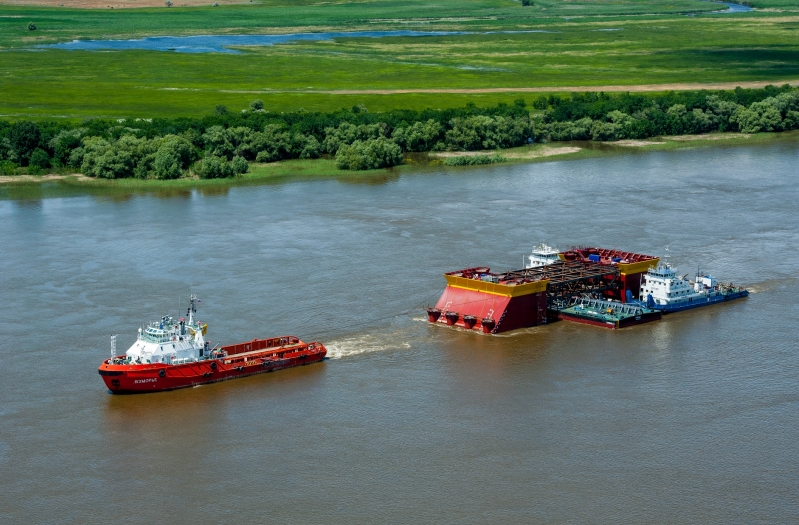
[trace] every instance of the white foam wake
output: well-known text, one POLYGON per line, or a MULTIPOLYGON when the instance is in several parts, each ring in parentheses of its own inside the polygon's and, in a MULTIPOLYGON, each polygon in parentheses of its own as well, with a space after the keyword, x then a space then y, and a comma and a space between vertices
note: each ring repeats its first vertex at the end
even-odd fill
POLYGON ((411 347, 410 342, 407 341, 407 333, 397 330, 389 333, 367 334, 362 334, 324 343, 327 350, 327 357, 330 359, 337 359, 375 352, 390 350, 406 349, 411 347))

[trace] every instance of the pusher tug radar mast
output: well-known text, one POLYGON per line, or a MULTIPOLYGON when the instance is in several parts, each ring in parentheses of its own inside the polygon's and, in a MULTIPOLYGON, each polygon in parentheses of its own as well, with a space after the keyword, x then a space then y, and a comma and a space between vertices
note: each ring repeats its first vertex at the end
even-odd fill
POLYGON ((139 328, 137 340, 123 355, 115 355, 116 336, 112 337, 112 357, 101 364, 98 371, 110 391, 115 394, 126 394, 152 392, 188 387, 323 361, 326 355, 326 348, 319 342, 306 343, 294 336, 285 336, 267 339, 258 339, 233 345, 212 348, 206 339, 207 325, 193 319, 199 301, 195 295, 190 295, 187 317, 176 321, 170 316, 164 316, 158 321, 149 324, 146 329, 139 328))

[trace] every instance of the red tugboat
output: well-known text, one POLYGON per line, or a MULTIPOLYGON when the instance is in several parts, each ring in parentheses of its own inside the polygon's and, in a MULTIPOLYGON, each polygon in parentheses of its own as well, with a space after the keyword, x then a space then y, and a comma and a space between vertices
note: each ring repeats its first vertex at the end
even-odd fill
POLYGON ((257 339, 239 344, 210 348, 210 342, 204 339, 208 325, 194 321, 198 299, 192 294, 187 315, 188 321, 183 317, 177 322, 167 315, 139 332, 137 340, 124 355, 115 356, 115 337, 112 337, 112 357, 101 364, 98 371, 110 391, 115 394, 127 394, 153 392, 177 389, 278 370, 322 361, 326 355, 326 348, 319 342, 306 343, 294 336, 286 336, 267 339, 257 339))

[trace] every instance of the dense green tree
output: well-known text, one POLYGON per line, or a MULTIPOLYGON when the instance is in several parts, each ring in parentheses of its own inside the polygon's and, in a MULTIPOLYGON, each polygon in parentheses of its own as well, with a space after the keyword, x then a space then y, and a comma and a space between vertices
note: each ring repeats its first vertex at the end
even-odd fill
POLYGON ((402 152, 399 146, 389 139, 382 137, 363 141, 357 140, 351 144, 340 145, 336 154, 336 164, 340 169, 359 170, 375 169, 393 166, 402 163, 402 152))
POLYGON ((111 142, 101 137, 85 137, 83 141, 83 153, 81 161, 81 171, 88 176, 111 179, 132 177, 136 163, 129 149, 123 148, 118 148, 111 142))
POLYGON ((388 125, 384 122, 380 122, 372 124, 363 124, 357 125, 347 122, 342 122, 338 127, 334 128, 330 127, 325 129, 325 137, 321 148, 331 154, 335 154, 342 145, 348 145, 353 144, 357 140, 362 142, 388 136, 388 125))
POLYGON ((231 177, 235 174, 233 170, 226 158, 212 155, 206 155, 202 160, 199 174, 201 178, 210 179, 231 177))
POLYGON ((208 127, 202 137, 207 153, 212 156, 230 158, 235 154, 236 146, 230 141, 230 135, 224 127, 220 125, 208 127))
POLYGON ((49 147, 53 152, 53 161, 60 165, 67 165, 72 151, 80 146, 82 138, 87 130, 84 128, 78 128, 74 129, 67 129, 59 131, 48 143, 49 147))
POLYGON ((249 166, 247 160, 240 156, 235 156, 230 162, 230 167, 234 175, 237 175, 245 173, 249 170, 249 166))
POLYGON ((477 115, 469 117, 453 119, 450 123, 451 129, 445 133, 447 146, 451 149, 462 150, 471 150, 505 148, 524 144, 531 133, 529 119, 519 119, 511 117, 477 115))
POLYGON ((392 134, 392 139, 405 151, 430 151, 434 149, 435 145, 443 139, 443 134, 444 128, 440 123, 432 119, 429 119, 425 122, 416 122, 409 126, 399 127, 394 130, 392 134))
POLYGON ((16 157, 23 166, 27 165, 33 151, 38 147, 41 136, 40 128, 34 122, 25 121, 14 124, 10 129, 9 138, 10 143, 16 157))
POLYGON ((0 137, 0 161, 6 161, 13 162, 17 160, 17 157, 13 147, 12 146, 10 140, 6 137, 0 137))
POLYGON ((46 151, 42 149, 37 147, 31 154, 29 162, 29 166, 38 170, 45 170, 51 167, 51 160, 49 155, 46 151))
POLYGON ((174 179, 180 177, 183 172, 196 158, 196 153, 194 148, 190 142, 183 138, 175 135, 168 135, 161 140, 157 150, 154 155, 152 166, 152 173, 154 177, 161 179, 174 179))

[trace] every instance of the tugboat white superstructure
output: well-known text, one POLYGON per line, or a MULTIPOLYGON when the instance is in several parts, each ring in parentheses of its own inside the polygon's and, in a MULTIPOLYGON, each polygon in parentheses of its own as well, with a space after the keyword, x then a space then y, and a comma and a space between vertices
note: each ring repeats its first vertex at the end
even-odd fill
MULTIPOLYGON (((286 336, 268 339, 258 339, 234 345, 210 348, 210 342, 205 339, 208 325, 194 320, 198 299, 192 294, 187 314, 188 320, 181 318, 176 322, 171 316, 163 316, 160 321, 152 323, 145 329, 139 329, 137 340, 124 355, 113 356, 102 363, 98 370, 106 385, 112 393, 135 393, 161 391, 192 386, 307 364, 323 360, 327 351, 320 342, 305 343, 295 336, 286 336)), ((115 348, 116 335, 112 339, 112 355, 115 348)))
POLYGON ((745 288, 731 284, 720 284, 711 276, 698 273, 694 282, 688 280, 686 276, 678 277, 673 269, 667 264, 661 264, 649 270, 644 276, 644 282, 641 288, 641 300, 646 307, 660 310, 664 313, 675 312, 740 298, 748 296, 748 292, 745 288))
POLYGON ((532 254, 527 257, 529 261, 526 265, 526 268, 535 268, 549 265, 561 261, 558 250, 542 243, 532 250, 532 254))

